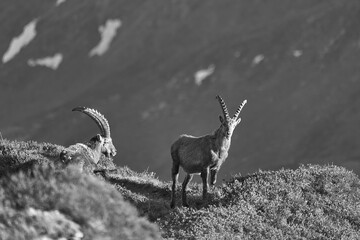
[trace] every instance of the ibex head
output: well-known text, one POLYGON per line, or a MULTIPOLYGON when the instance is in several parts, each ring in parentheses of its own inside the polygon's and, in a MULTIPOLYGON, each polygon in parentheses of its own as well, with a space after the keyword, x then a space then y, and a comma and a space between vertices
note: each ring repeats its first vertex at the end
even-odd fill
POLYGON ((89 140, 90 148, 92 149, 96 149, 100 144, 101 148, 103 146, 105 142, 105 138, 100 135, 101 134, 97 134, 89 140))
POLYGON ((239 115, 243 107, 247 102, 247 100, 244 100, 240 106, 239 106, 234 115, 232 118, 230 117, 225 103, 223 99, 218 95, 216 97, 220 104, 223 112, 223 116, 220 115, 219 117, 221 124, 221 128, 225 135, 229 138, 231 137, 234 130, 237 125, 241 122, 241 118, 238 118, 239 115))
POLYGON ((101 152, 105 154, 105 156, 109 157, 110 156, 112 157, 116 155, 116 149, 112 142, 112 140, 110 134, 110 127, 108 122, 106 118, 96 110, 90 108, 84 107, 77 107, 72 110, 73 111, 79 111, 84 113, 94 120, 98 127, 100 128, 101 134, 102 139, 104 142, 102 146, 101 152))

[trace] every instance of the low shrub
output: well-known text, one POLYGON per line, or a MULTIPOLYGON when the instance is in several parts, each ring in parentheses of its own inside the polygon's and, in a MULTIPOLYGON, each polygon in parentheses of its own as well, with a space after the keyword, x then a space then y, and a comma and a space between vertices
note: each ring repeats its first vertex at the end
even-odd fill
POLYGON ((4 176, 0 180, 0 239, 39 239, 45 237, 58 239, 62 237, 67 239, 71 238, 92 239, 159 239, 160 237, 157 227, 143 218, 139 217, 136 209, 123 199, 121 195, 115 188, 93 176, 80 173, 76 170, 70 168, 63 171, 56 171, 52 165, 43 164, 25 172, 21 172, 4 176))

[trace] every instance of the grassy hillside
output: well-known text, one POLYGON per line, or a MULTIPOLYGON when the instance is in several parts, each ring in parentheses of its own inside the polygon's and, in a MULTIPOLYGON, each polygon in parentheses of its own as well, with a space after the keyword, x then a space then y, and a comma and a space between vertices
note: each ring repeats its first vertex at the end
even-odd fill
POLYGON ((177 209, 159 222, 162 229, 166 229, 167 236, 174 236, 178 238, 214 239, 358 239, 360 235, 360 184, 358 176, 342 168, 334 166, 303 166, 296 170, 284 170, 269 172, 259 172, 243 177, 237 177, 231 182, 225 184, 217 190, 218 194, 209 205, 192 209, 177 209))
POLYGON ((110 163, 103 164, 104 168, 117 170, 103 175, 79 174, 75 169, 57 170, 53 163, 62 147, 47 143, 13 141, 3 140, 0 145, 0 160, 2 171, 0 182, 1 190, 0 225, 1 239, 10 239, 12 235, 22 239, 46 236, 54 238, 71 236, 75 239, 111 239, 159 239, 161 234, 163 238, 180 239, 354 239, 360 238, 360 179, 356 174, 341 167, 312 165, 302 166, 295 170, 284 169, 276 171, 261 171, 245 176, 234 176, 232 180, 214 188, 205 203, 201 198, 201 185, 194 183, 189 186, 188 193, 190 208, 181 207, 180 192, 178 192, 177 208, 173 209, 169 208, 170 194, 170 183, 158 179, 154 173, 146 171, 139 173, 125 167, 116 167, 110 163), (37 162, 24 168, 20 166, 32 161, 37 162))
POLYGON ((59 170, 56 161, 61 146, 45 143, 9 141, 5 140, 0 143, 0 160, 1 164, 0 181, 0 239, 58 239, 62 238, 69 239, 160 239, 158 227, 138 215, 137 210, 126 201, 116 189, 98 177, 82 174, 76 169, 70 167, 64 170, 59 170))

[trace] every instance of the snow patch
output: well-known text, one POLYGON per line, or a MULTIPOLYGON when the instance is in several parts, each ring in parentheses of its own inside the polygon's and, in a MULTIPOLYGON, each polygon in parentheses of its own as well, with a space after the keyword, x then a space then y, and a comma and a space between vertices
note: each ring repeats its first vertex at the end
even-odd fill
POLYGON ((17 37, 13 38, 8 49, 4 55, 3 54, 2 62, 5 63, 9 61, 17 55, 20 51, 23 48, 27 45, 35 38, 36 34, 36 30, 37 18, 26 25, 25 26, 23 32, 17 37))
POLYGON ((202 69, 196 72, 194 76, 195 80, 195 84, 199 86, 200 86, 205 79, 214 73, 215 67, 213 64, 211 65, 206 69, 202 69))
POLYGON ((303 53, 303 51, 301 50, 294 50, 293 52, 293 56, 296 57, 300 57, 303 53))
POLYGON ((58 68, 61 63, 63 59, 63 55, 59 53, 58 53, 51 57, 47 57, 39 59, 29 59, 27 63, 28 63, 28 65, 32 67, 39 66, 44 66, 52 69, 55 70, 58 68))
POLYGON ((101 35, 101 39, 98 45, 92 49, 89 53, 89 57, 91 57, 95 55, 101 56, 102 55, 108 50, 113 39, 116 36, 117 30, 121 25, 121 21, 118 19, 110 19, 105 23, 106 24, 99 27, 99 31, 101 35))
POLYGON ((260 54, 256 56, 255 56, 252 62, 252 65, 257 65, 262 62, 265 58, 265 56, 261 54, 260 54))
POLYGON ((234 57, 237 58, 239 58, 241 55, 241 51, 235 51, 234 53, 234 57))
POLYGON ((141 115, 142 119, 145 120, 151 117, 157 117, 160 113, 160 112, 164 110, 168 105, 166 102, 160 102, 160 103, 154 106, 152 106, 148 109, 142 112, 141 115))
POLYGON ((56 6, 58 6, 66 1, 67 0, 57 0, 56 2, 56 6))

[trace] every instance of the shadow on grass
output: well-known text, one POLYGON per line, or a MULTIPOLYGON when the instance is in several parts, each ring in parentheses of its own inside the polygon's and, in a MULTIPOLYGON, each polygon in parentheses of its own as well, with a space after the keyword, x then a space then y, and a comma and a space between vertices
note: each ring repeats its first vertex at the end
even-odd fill
POLYGON ((170 190, 167 188, 153 185, 155 184, 149 183, 137 182, 129 179, 123 178, 125 179, 119 179, 111 178, 113 179, 109 179, 109 182, 113 184, 118 184, 123 187, 124 187, 133 192, 145 195, 149 195, 153 196, 157 198, 165 199, 170 197, 170 190))
MULTIPOLYGON (((134 179, 107 176, 105 179, 110 183, 115 186, 124 197, 125 199, 129 201, 137 207, 141 215, 148 217, 150 221, 155 221, 168 216, 173 211, 170 207, 171 193, 170 184, 164 184, 162 183, 158 185, 150 181, 146 182, 144 180, 138 181, 134 179)), ((205 208, 210 205, 217 205, 219 202, 218 194, 211 192, 208 193, 207 199, 203 202, 202 195, 202 186, 197 184, 192 184, 187 191, 188 202, 190 206, 189 208, 198 209, 205 208)), ((181 200, 181 186, 178 186, 176 193, 176 207, 183 208, 181 200)))
MULTIPOLYGON (((221 201, 220 196, 221 195, 218 188, 217 187, 211 188, 209 189, 207 194, 206 199, 203 199, 202 194, 202 184, 194 183, 193 184, 189 184, 188 188, 186 191, 187 195, 187 199, 189 206, 189 208, 199 210, 205 208, 206 208, 210 205, 219 205, 221 201)), ((176 206, 179 207, 183 207, 182 204, 182 189, 180 183, 177 188, 176 195, 176 206)))
POLYGON ((157 186, 157 185, 151 182, 137 181, 134 179, 106 176, 105 179, 110 183, 115 186, 125 199, 129 201, 136 206, 140 214, 148 217, 150 221, 155 221, 159 218, 164 216, 168 214, 171 210, 169 206, 170 198, 170 191, 167 185, 162 186, 162 185, 157 186))

